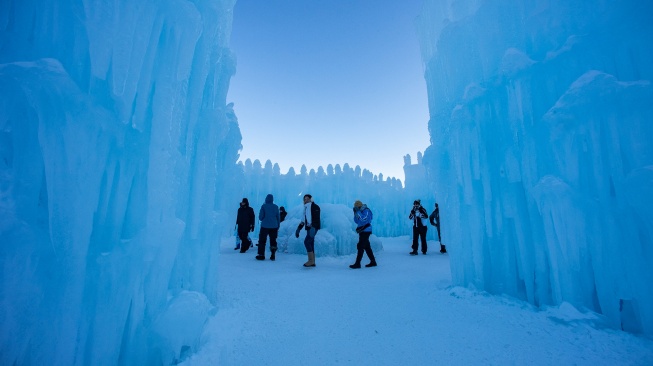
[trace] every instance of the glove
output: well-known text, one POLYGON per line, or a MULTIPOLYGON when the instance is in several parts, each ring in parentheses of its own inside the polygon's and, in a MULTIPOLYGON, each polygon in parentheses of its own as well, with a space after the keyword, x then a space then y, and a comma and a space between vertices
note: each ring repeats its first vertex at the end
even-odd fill
POLYGON ((295 233, 295 237, 298 238, 299 238, 299 234, 301 229, 303 228, 304 224, 302 223, 300 223, 297 228, 295 233))

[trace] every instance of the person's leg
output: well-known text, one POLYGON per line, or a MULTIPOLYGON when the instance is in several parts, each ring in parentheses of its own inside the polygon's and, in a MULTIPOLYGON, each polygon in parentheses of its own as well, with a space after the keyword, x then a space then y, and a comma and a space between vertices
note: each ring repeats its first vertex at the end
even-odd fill
POLYGON ((307 232, 304 242, 307 252, 308 257, 308 261, 303 265, 306 267, 315 267, 314 241, 317 230, 311 227, 307 232))
POLYGON ((419 231, 417 227, 413 226, 413 235, 412 250, 411 254, 417 254, 418 246, 418 241, 419 231))
POLYGON ((240 237, 237 232, 236 230, 236 245, 234 249, 235 250, 239 250, 241 246, 241 242, 240 237))
POLYGON ((364 251, 363 240, 363 233, 359 233, 359 240, 357 244, 357 254, 356 258, 355 263, 349 266, 351 268, 361 268, 360 262, 361 262, 363 255, 364 251))
POLYGON ((269 229, 270 241, 271 260, 275 260, 275 254, 277 250, 277 243, 278 229, 269 229))
POLYGON ((239 239, 240 237, 241 245, 240 252, 242 253, 246 252, 249 247, 248 232, 248 230, 241 230, 239 227, 238 233, 239 239))
POLYGON ((436 228, 437 228, 438 236, 438 240, 440 244, 440 253, 447 253, 446 246, 443 244, 442 243, 440 233, 440 225, 437 225, 436 228))
POLYGON ((258 244, 257 257, 255 258, 260 260, 264 259, 265 250, 267 237, 269 234, 269 229, 265 228, 261 227, 263 228, 260 228, 258 244))
POLYGON ((361 240, 363 243, 363 248, 367 255, 370 261, 371 262, 365 266, 367 267, 371 267, 376 266, 376 263, 375 258, 373 252, 371 248, 371 244, 369 239, 371 235, 371 232, 363 232, 365 233, 361 233, 361 240))

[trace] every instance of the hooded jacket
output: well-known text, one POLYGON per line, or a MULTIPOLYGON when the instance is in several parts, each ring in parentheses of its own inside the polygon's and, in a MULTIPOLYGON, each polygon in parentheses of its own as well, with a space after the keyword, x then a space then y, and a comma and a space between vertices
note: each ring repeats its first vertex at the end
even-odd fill
POLYGON ((362 227, 369 224, 362 232, 372 232, 372 228, 371 223, 373 216, 372 211, 368 208, 366 204, 362 204, 362 207, 355 207, 354 212, 354 220, 357 226, 358 227, 362 227))
POLYGON ((243 201, 244 205, 242 205, 238 208, 236 225, 237 225, 239 231, 252 230, 252 232, 255 225, 255 214, 253 208, 249 207, 249 203, 246 197, 243 201))
POLYGON ((273 194, 268 194, 265 199, 265 203, 261 207, 259 214, 259 219, 261 222, 261 227, 271 229, 278 229, 280 226, 280 218, 279 207, 273 203, 273 194))

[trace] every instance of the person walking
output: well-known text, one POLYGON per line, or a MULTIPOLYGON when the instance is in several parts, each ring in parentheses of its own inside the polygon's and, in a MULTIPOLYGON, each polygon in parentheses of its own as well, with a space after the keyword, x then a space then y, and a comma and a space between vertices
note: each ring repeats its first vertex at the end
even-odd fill
POLYGON ((306 235, 304 242, 308 257, 308 261, 302 266, 307 267, 315 267, 315 253, 314 249, 315 235, 321 226, 320 217, 320 207, 314 203, 311 194, 307 194, 303 196, 304 208, 304 214, 302 220, 296 230, 295 234, 296 238, 299 238, 299 234, 302 228, 306 228, 306 235))
POLYGON ((436 227, 438 237, 438 241, 440 245, 440 253, 447 253, 445 245, 443 245, 441 241, 440 230, 440 223, 439 208, 438 203, 435 203, 435 208, 434 210, 429 217, 430 224, 436 227))
POLYGON ((364 252, 366 253, 370 261, 365 267, 373 267, 377 266, 374 255, 372 251, 370 241, 369 239, 372 233, 372 228, 371 223, 373 216, 372 211, 358 199, 354 204, 353 210, 354 214, 354 220, 357 226, 356 231, 359 235, 359 240, 357 244, 357 254, 355 263, 349 266, 350 268, 355 269, 361 268, 361 262, 364 252))
POLYGON ((273 203, 273 194, 268 194, 265 199, 265 203, 261 207, 259 214, 259 221, 261 221, 261 227, 259 235, 257 260, 265 260, 265 250, 267 237, 269 236, 270 240, 270 249, 271 253, 270 260, 275 261, 275 254, 277 250, 277 237, 280 224, 280 214, 279 207, 273 203))
POLYGON ((237 212, 237 219, 236 223, 238 236, 241 242, 240 253, 244 253, 248 250, 252 243, 248 236, 249 231, 253 232, 255 227, 255 215, 254 211, 249 205, 248 198, 243 198, 240 204, 240 206, 237 212))
POLYGON ((417 255, 418 245, 418 236, 421 241, 422 254, 427 254, 427 247, 426 234, 428 228, 424 220, 428 219, 428 214, 425 208, 421 204, 421 200, 418 199, 414 201, 412 210, 410 212, 409 219, 413 220, 413 238, 411 255, 417 255))

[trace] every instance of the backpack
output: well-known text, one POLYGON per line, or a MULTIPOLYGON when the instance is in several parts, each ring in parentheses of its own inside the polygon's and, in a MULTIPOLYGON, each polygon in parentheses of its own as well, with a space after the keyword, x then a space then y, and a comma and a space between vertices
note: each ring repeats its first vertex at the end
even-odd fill
POLYGON ((316 229, 321 229, 320 208, 317 204, 313 203, 311 205, 312 226, 316 229))

